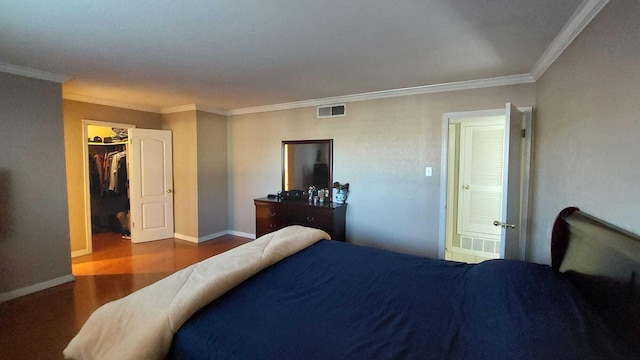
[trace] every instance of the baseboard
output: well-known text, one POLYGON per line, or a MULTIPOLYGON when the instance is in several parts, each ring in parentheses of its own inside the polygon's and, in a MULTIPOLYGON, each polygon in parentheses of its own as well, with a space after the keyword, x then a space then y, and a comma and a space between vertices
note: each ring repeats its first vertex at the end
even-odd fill
POLYGON ((175 238, 183 240, 194 243, 200 243, 211 240, 226 235, 230 235, 242 237, 252 239, 256 238, 255 234, 240 232, 228 230, 223 231, 196 238, 196 237, 186 235, 178 233, 174 233, 175 238))
POLYGON ((89 253, 88 249, 84 249, 82 250, 74 251, 71 253, 71 257, 73 258, 81 256, 88 255, 89 253))
POLYGON ((207 235, 202 237, 199 237, 198 240, 199 243, 211 240, 229 234, 229 231, 227 230, 224 231, 212 234, 207 235))
POLYGON ((242 232, 234 231, 231 230, 227 232, 229 233, 227 234, 232 235, 247 238, 252 239, 256 239, 256 234, 242 232))
POLYGON ((34 293, 43 290, 60 285, 66 283, 74 281, 75 277, 71 274, 69 274, 64 276, 39 283, 23 288, 15 290, 0 294, 0 303, 34 293))
POLYGON ((194 243, 198 243, 198 238, 182 234, 178 233, 174 233, 174 238, 180 239, 183 240, 194 243))

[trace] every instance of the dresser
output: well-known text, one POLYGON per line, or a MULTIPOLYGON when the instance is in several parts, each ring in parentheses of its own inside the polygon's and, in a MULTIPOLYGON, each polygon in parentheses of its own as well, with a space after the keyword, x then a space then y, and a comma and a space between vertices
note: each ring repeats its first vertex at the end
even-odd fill
POLYGON ((346 212, 347 204, 340 204, 329 202, 313 204, 306 200, 281 200, 265 198, 254 199, 256 210, 256 238, 289 225, 301 225, 316 228, 323 230, 329 234, 333 240, 345 241, 345 234, 346 212))

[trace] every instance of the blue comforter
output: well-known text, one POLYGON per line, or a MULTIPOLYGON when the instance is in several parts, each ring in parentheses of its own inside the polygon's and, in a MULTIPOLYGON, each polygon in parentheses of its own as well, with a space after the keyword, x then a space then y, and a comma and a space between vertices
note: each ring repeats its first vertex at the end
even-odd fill
POLYGON ((516 261, 496 260, 474 265, 417 257, 332 241, 322 241, 259 273, 202 309, 183 325, 174 338, 169 358, 182 359, 616 359, 635 358, 609 330, 562 276, 546 266, 516 261))

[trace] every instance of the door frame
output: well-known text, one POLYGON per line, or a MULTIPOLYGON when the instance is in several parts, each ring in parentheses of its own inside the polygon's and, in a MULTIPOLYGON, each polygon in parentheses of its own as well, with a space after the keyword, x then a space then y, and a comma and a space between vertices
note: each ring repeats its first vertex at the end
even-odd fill
MULTIPOLYGON (((444 259, 445 255, 447 212, 448 165, 449 139, 449 126, 451 119, 465 117, 480 117, 505 115, 505 108, 497 109, 443 113, 442 120, 441 161, 440 196, 439 221, 439 242, 438 255, 440 259, 444 259)), ((525 130, 523 156, 522 162, 521 215, 521 222, 519 232, 520 241, 519 246, 519 256, 520 260, 526 260, 529 211, 530 184, 533 136, 532 107, 517 107, 524 115, 524 124, 525 130)))
POLYGON ((90 188, 89 165, 87 160, 89 155, 88 132, 88 125, 107 127, 111 127, 131 129, 136 127, 134 124, 128 124, 84 119, 82 120, 83 146, 82 150, 83 156, 84 196, 85 231, 85 249, 72 252, 72 257, 76 257, 91 254, 92 252, 92 237, 91 214, 91 199, 90 188))

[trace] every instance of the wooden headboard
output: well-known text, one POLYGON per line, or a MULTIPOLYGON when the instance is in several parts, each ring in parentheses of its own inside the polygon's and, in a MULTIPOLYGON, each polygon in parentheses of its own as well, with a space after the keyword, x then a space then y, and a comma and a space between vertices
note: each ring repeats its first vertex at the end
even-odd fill
POLYGON ((552 266, 555 270, 565 274, 574 285, 602 316, 612 329, 637 350, 640 350, 640 278, 640 237, 582 212, 577 207, 569 207, 560 212, 553 226, 551 244, 552 266))

